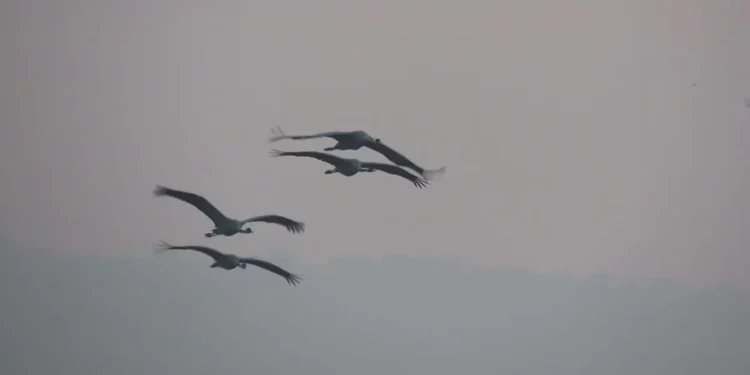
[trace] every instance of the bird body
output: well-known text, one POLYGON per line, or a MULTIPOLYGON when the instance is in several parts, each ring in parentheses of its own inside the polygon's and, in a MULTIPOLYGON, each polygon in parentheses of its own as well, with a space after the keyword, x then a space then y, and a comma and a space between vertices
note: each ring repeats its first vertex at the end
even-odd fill
POLYGON ((183 246, 174 246, 162 241, 156 251, 158 253, 164 252, 170 250, 191 250, 199 252, 209 256, 215 261, 209 268, 221 268, 225 270, 231 270, 238 268, 246 269, 247 263, 284 277, 289 284, 293 285, 297 284, 301 280, 300 276, 291 273, 272 263, 255 258, 245 257, 239 257, 233 254, 229 254, 223 253, 215 249, 209 247, 193 245, 183 246))
POLYGON ((248 234, 253 232, 251 228, 243 228, 245 224, 253 222, 263 222, 276 224, 284 226, 287 230, 293 233, 300 233, 304 231, 304 223, 292 220, 288 218, 278 215, 264 215, 256 216, 243 220, 238 220, 227 217, 204 197, 193 193, 173 189, 162 186, 157 186, 153 193, 156 196, 168 196, 190 204, 197 208, 213 221, 215 226, 212 232, 206 233, 205 237, 209 238, 220 235, 225 236, 232 236, 239 233, 243 233, 248 234))
POLYGON ((446 166, 433 170, 424 169, 397 151, 383 143, 379 138, 375 138, 371 136, 366 132, 361 130, 351 131, 338 131, 326 132, 309 135, 287 135, 277 125, 277 129, 272 129, 273 136, 268 141, 273 142, 285 139, 298 140, 321 138, 334 138, 338 143, 332 147, 324 148, 324 151, 343 150, 358 150, 362 147, 366 147, 381 154, 394 164, 411 169, 419 174, 427 181, 433 180, 443 175, 446 170, 446 166))
POLYGON ((421 177, 413 175, 399 166, 389 164, 370 162, 365 162, 355 159, 343 158, 327 153, 315 151, 303 151, 297 152, 287 151, 271 150, 271 157, 286 156, 309 157, 331 164, 335 168, 325 171, 325 174, 331 174, 338 173, 348 177, 353 176, 361 172, 371 172, 380 171, 399 176, 408 180, 420 189, 426 186, 428 182, 421 177))
POLYGON ((246 265, 240 262, 239 258, 235 255, 231 254, 227 254, 227 256, 220 261, 215 261, 209 268, 214 268, 218 267, 227 270, 231 270, 238 267, 245 269, 246 265))

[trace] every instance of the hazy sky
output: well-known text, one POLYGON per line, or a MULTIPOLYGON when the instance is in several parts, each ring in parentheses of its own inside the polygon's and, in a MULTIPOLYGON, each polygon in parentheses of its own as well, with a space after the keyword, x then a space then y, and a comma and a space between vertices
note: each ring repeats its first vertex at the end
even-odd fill
MULTIPOLYGON (((472 263, 576 274, 604 273, 627 277, 666 277, 692 283, 731 283, 750 287, 750 189, 750 113, 743 101, 750 93, 750 2, 745 0, 491 1, 361 1, 15 0, 0 2, 0 235, 23 245, 66 252, 148 255, 156 241, 209 244, 244 255, 274 247, 292 250, 308 262, 323 262, 337 255, 444 255, 472 263), (277 123, 290 133, 364 129, 430 169, 447 165, 445 178, 422 192, 403 180, 382 174, 356 176, 324 175, 327 166, 313 160, 269 157, 268 131, 277 123), (275 226, 258 224, 254 235, 204 240, 211 223, 193 208, 176 201, 150 197, 156 183, 202 193, 233 217, 275 212, 307 222, 307 233, 296 237, 275 226)), ((331 140, 274 143, 281 150, 323 149, 331 140)), ((341 153, 371 160, 385 160, 373 151, 341 153)))
POLYGON ((661 281, 619 283, 599 276, 583 279, 537 275, 527 272, 463 266, 429 257, 384 257, 380 263, 345 255, 326 265, 302 265, 294 261, 294 253, 262 251, 257 254, 306 277, 297 287, 289 287, 281 277, 253 268, 227 272, 209 268, 210 260, 199 254, 164 253, 154 258, 48 254, 32 251, 16 252, 0 242, 0 372, 4 375, 106 375, 304 374, 313 375, 374 374, 413 375, 479 374, 558 375, 749 375, 750 293, 725 289, 699 290, 661 281))

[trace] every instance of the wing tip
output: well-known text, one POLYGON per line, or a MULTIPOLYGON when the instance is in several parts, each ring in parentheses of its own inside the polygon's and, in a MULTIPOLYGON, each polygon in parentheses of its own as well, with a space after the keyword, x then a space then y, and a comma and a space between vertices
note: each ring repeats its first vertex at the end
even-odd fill
POLYGON ((170 244, 162 240, 160 244, 159 243, 154 251, 156 253, 160 253, 164 252, 173 248, 174 247, 170 244))
POLYGON ((302 222, 298 222, 291 228, 293 233, 299 234, 304 232, 306 228, 306 224, 302 222))
POLYGON ((161 185, 156 185, 156 186, 153 191, 153 195, 156 196, 162 196, 167 195, 168 190, 170 190, 166 187, 161 185))
POLYGON ((271 143, 288 138, 288 136, 283 132, 281 128, 277 124, 276 128, 272 128, 271 131, 272 135, 268 139, 270 143, 271 143))
POLYGON ((294 274, 290 274, 290 275, 286 277, 288 284, 294 286, 298 285, 302 280, 302 276, 300 275, 294 274))
POLYGON ((283 156, 284 152, 276 149, 272 149, 269 151, 269 155, 272 157, 276 157, 283 156))

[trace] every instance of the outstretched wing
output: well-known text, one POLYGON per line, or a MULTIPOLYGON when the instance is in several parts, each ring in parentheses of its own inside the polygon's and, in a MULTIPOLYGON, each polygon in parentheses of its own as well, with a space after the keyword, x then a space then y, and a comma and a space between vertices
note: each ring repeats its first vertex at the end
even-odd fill
POLYGON ((156 253, 164 252, 170 250, 191 250, 199 252, 209 256, 218 262, 226 255, 212 248, 203 246, 196 246, 192 245, 184 246, 173 246, 163 241, 157 248, 156 253))
POLYGON ((428 182, 424 179, 418 176, 413 175, 404 169, 396 165, 380 163, 370 162, 363 162, 362 165, 363 168, 371 168, 402 177, 410 181, 417 187, 421 189, 425 187, 428 182))
POLYGON ((332 165, 336 167, 340 166, 344 163, 344 159, 334 155, 322 152, 314 151, 280 151, 275 149, 270 151, 271 157, 288 156, 307 157, 314 158, 332 165))
POLYGON ((269 142, 274 142, 285 139, 298 140, 302 140, 328 137, 329 138, 338 139, 340 137, 349 135, 352 132, 340 131, 333 131, 307 135, 288 135, 282 131, 280 127, 277 126, 276 129, 272 129, 272 135, 269 139, 269 142))
POLYGON ((291 273, 272 263, 254 258, 240 258, 240 262, 253 265, 271 272, 281 276, 285 278, 290 285, 294 285, 299 283, 301 279, 300 275, 296 275, 291 273))
POLYGON ((397 165, 411 169, 418 173, 427 180, 431 180, 432 178, 437 177, 445 172, 445 167, 435 170, 427 170, 419 166, 406 157, 405 156, 382 142, 368 142, 365 146, 381 154, 393 163, 397 165))
POLYGON ((192 193, 173 189, 162 186, 157 186, 153 193, 156 196, 167 196, 181 200, 194 206, 211 219, 215 225, 219 225, 224 222, 228 221, 229 219, 206 199, 202 196, 192 193))
POLYGON ((293 220, 279 215, 262 215, 254 217, 245 220, 246 223, 253 222, 263 222, 276 224, 284 226, 287 230, 293 233, 300 233, 304 231, 305 225, 304 223, 293 220))

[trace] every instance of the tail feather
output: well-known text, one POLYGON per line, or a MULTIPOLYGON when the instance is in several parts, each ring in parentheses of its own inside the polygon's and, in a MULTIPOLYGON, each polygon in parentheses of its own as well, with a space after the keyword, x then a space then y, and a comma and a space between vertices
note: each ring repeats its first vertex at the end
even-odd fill
POLYGON ((421 173, 422 177, 428 181, 431 181, 442 178, 446 171, 446 166, 441 167, 441 168, 433 170, 425 170, 421 173))

